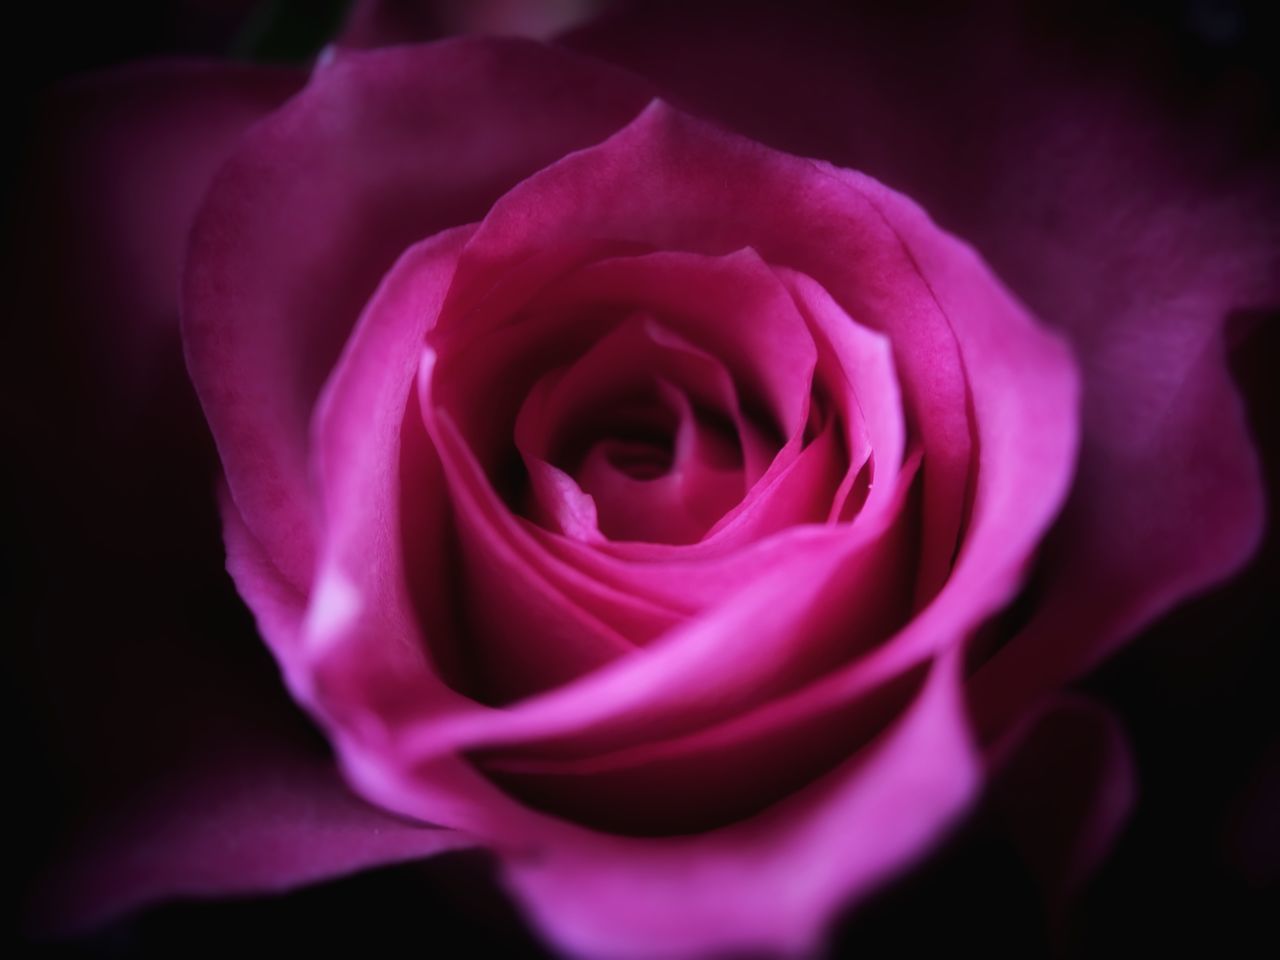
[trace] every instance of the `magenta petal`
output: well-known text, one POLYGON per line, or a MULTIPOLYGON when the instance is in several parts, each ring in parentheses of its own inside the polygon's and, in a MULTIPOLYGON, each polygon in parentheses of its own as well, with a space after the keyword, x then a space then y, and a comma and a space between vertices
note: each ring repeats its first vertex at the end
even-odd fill
POLYGON ((837 500, 848 465, 835 423, 829 415, 817 435, 805 445, 793 444, 795 458, 779 469, 769 471, 747 494, 745 499, 710 531, 705 542, 728 548, 747 546, 753 541, 799 525, 823 523, 829 518, 837 500))
POLYGON ((315 469, 323 499, 321 563, 300 633, 281 658, 293 691, 338 737, 396 726, 419 713, 470 700, 442 685, 443 675, 481 699, 503 699, 557 683, 635 649, 630 642, 542 581, 535 570, 523 564, 517 524, 496 502, 451 422, 430 400, 431 366, 422 347, 451 283, 458 250, 465 244, 471 228, 459 228, 418 244, 401 258, 373 297, 324 392, 315 421, 315 469), (456 594, 442 573, 458 563, 466 568, 474 590, 456 594), (541 617, 543 643, 528 644, 528 617, 541 617), (414 433, 433 444, 414 454, 414 433), (425 591, 409 592, 425 571, 425 591), (554 644, 558 624, 566 642, 554 644), (451 520, 430 517, 444 510, 451 520))
POLYGON ((312 533, 307 469, 309 416, 320 389, 363 305, 400 252, 426 236, 478 218, 505 189, 566 152, 597 141, 633 115, 643 98, 637 81, 597 64, 518 41, 446 41, 432 46, 343 54, 316 71, 303 93, 253 131, 216 179, 194 231, 185 286, 184 332, 190 370, 220 448, 231 494, 250 529, 285 576, 301 590, 310 583, 316 547, 312 533))
MULTIPOLYGON (((35 893, 33 925, 54 935, 80 932, 167 897, 274 891, 456 844, 455 834, 406 826, 366 806, 347 791, 247 630, 220 567, 213 508, 212 451, 182 370, 177 324, 180 259, 192 218, 213 173, 249 127, 291 94, 303 79, 297 72, 220 64, 150 63, 71 81, 42 104, 38 181, 23 198, 23 217, 39 210, 40 227, 24 223, 22 254, 39 266, 19 274, 18 302, 43 322, 21 333, 51 338, 57 361, 39 361, 15 379, 46 378, 11 409, 35 412, 42 436, 22 436, 11 450, 33 473, 22 502, 40 524, 33 561, 46 584, 23 661, 30 659, 41 727, 29 735, 47 749, 72 820, 35 893)), ((49 784, 29 784, 36 798, 49 784)))
POLYGON ((568 474, 544 460, 537 458, 526 458, 526 468, 529 472, 531 491, 537 513, 532 516, 535 521, 573 539, 588 543, 598 543, 602 538, 595 500, 568 474))
POLYGON ((949 570, 966 511, 972 450, 965 371, 950 322, 903 240, 897 236, 883 209, 890 193, 865 177, 773 151, 702 123, 657 101, 628 127, 597 147, 567 157, 520 184, 494 206, 462 258, 449 309, 462 312, 476 297, 469 291, 493 272, 512 268, 549 246, 573 246, 593 237, 721 257, 747 247, 767 263, 798 264, 850 314, 891 338, 906 404, 927 456, 922 597, 935 592, 949 570))
POLYGON ((525 696, 584 675, 636 650, 629 636, 633 629, 648 633, 649 612, 627 598, 575 578, 573 594, 546 576, 538 562, 528 560, 528 550, 536 549, 493 492, 450 418, 436 412, 428 393, 423 392, 423 418, 440 453, 456 513, 462 566, 471 588, 463 601, 478 687, 473 692, 483 700, 503 701, 525 696), (527 642, 534 635, 539 643, 527 642))
POLYGON ((813 952, 835 914, 910 865, 942 836, 972 801, 982 776, 967 731, 954 661, 937 663, 924 691, 896 725, 880 739, 836 771, 758 817, 698 836, 656 842, 595 835, 561 846, 548 856, 510 862, 506 876, 540 928, 573 956, 624 958, 692 958, 737 951, 799 956, 813 952))
MULTIPOLYGON (((585 266, 542 293, 536 302, 538 309, 555 314, 596 304, 622 303, 653 315, 659 322, 719 359, 733 376, 743 402, 752 404, 768 415, 785 438, 802 429, 815 353, 812 337, 781 284, 753 249, 739 249, 713 258, 684 252, 662 251, 642 256, 610 258, 585 266)), ((642 224, 635 233, 620 224, 622 237, 643 241, 652 239, 642 224)), ((527 204, 542 191, 530 186, 527 204)), ((692 240, 699 247, 705 240, 695 231, 692 240)), ((551 204, 560 199, 550 190, 546 200, 551 204)), ((609 229, 608 218, 603 224, 585 226, 609 229)), ((564 230, 561 224, 548 224, 549 229, 564 230)), ((482 253, 486 237, 475 244, 482 253)), ((518 210, 523 204, 511 203, 518 210)))
POLYGON ((599 507, 605 524, 601 529, 613 540, 650 541, 674 544, 694 543, 743 495, 743 480, 736 445, 706 426, 695 413, 686 394, 663 380, 656 385, 665 405, 676 417, 672 450, 666 463, 655 462, 655 451, 651 444, 613 439, 596 444, 585 457, 578 471, 581 485, 599 507))
MULTIPOLYGON (((907 439, 900 390, 894 368, 891 341, 852 319, 815 281, 794 271, 779 271, 820 344, 821 374, 833 381, 826 386, 844 417, 847 447, 851 452, 850 477, 869 458, 871 488, 865 506, 871 512, 892 499, 895 478, 904 458, 907 439)), ((836 509, 846 505, 837 497, 836 509)))
POLYGON ((744 482, 749 489, 766 471, 778 452, 774 450, 770 439, 759 424, 745 416, 737 390, 722 361, 664 327, 655 324, 649 327, 649 335, 659 344, 668 350, 682 355, 684 377, 678 381, 691 398, 696 398, 705 406, 728 418, 734 426, 741 450, 744 482))
POLYGON ((91 837, 83 838, 38 895, 35 923, 63 934, 83 932, 133 910, 172 898, 228 896, 278 892, 381 865, 405 861, 471 845, 472 841, 457 832, 404 822, 368 805, 350 792, 327 757, 308 757, 293 744, 277 744, 260 737, 254 745, 234 756, 209 756, 199 770, 177 773, 153 785, 146 797, 97 828, 91 837))
MULTIPOLYGON (((433 569, 452 562, 440 517, 447 508, 447 495, 438 465, 430 456, 416 461, 408 456, 406 419, 417 420, 416 387, 421 346, 450 284, 457 257, 473 229, 459 226, 408 249, 382 283, 357 326, 316 407, 313 424, 313 469, 319 488, 322 508, 318 530, 321 554, 316 582, 308 597, 306 617, 292 647, 276 649, 295 694, 326 721, 359 711, 363 702, 351 702, 346 693, 364 679, 385 672, 410 689, 437 670, 424 639, 414 599, 433 612, 434 623, 447 622, 448 587, 436 575, 429 594, 411 599, 405 557, 407 549, 429 549, 433 569), (342 665, 334 666, 335 648, 348 639, 354 619, 376 618, 381 643, 343 652, 342 665), (409 510, 422 526, 405 529, 409 510)), ((382 711, 394 714, 394 700, 380 703, 382 711)))
POLYGON ((611 539, 692 544, 742 498, 745 486, 743 446, 750 450, 751 437, 741 438, 734 425, 743 423, 732 384, 720 392, 718 379, 705 380, 706 365, 727 380, 723 369, 704 354, 692 352, 643 313, 617 325, 571 365, 548 374, 531 389, 516 419, 515 441, 529 473, 534 509, 551 520, 549 528, 585 542, 599 542, 602 533, 611 539), (550 457, 572 471, 577 482, 547 462, 550 457), (708 421, 715 416, 723 429, 708 421))
POLYGON ((1128 409, 1130 420, 1095 432, 1083 455, 1081 480, 1045 553, 1047 594, 1034 620, 975 677, 984 726, 994 730, 1033 698, 1081 673, 1183 597, 1217 582, 1244 563, 1259 542, 1264 524, 1261 482, 1238 397, 1228 377, 1215 331, 1190 360, 1173 397, 1164 384, 1145 390, 1140 376, 1116 377, 1108 384, 1113 393, 1128 395, 1112 409, 1128 409), (1140 409, 1157 397, 1168 402, 1152 421, 1140 409), (1132 431, 1144 434, 1112 441, 1132 431))
MULTIPOLYGON (((691 401, 732 424, 740 446, 745 483, 751 485, 762 475, 776 455, 766 431, 759 424, 745 417, 737 388, 722 359, 704 350, 651 317, 642 314, 625 321, 590 349, 589 354, 605 348, 605 340, 612 340, 614 356, 601 358, 601 369, 593 374, 594 378, 606 377, 613 382, 640 382, 645 371, 635 369, 631 362, 617 363, 621 351, 639 348, 648 359, 651 369, 646 368, 650 379, 655 372, 684 392, 691 401)), ((548 397, 541 396, 543 391, 550 391, 562 373, 557 371, 535 385, 524 403, 539 408, 548 397)), ((561 398, 554 411, 549 409, 539 414, 554 421, 563 420, 571 414, 572 407, 568 398, 561 398)), ((536 426, 533 421, 523 427, 517 419, 516 445, 531 443, 533 438, 525 434, 536 426)), ((544 434, 550 425, 544 424, 538 429, 544 434)))
MULTIPOLYGON (((547 531, 526 520, 513 516, 510 508, 497 494, 451 417, 436 408, 428 364, 424 364, 422 382, 422 416, 438 445, 459 521, 465 525, 464 545, 472 551, 472 562, 479 561, 479 583, 488 585, 473 595, 482 600, 490 587, 511 600, 513 591, 525 599, 502 611, 489 610, 485 613, 515 618, 528 615, 524 603, 541 612, 535 615, 565 624, 576 622, 599 640, 601 653, 620 653, 619 639, 639 641, 657 635, 677 621, 675 609, 630 589, 587 574, 572 563, 545 550, 539 534, 547 531)), ((510 642, 516 642, 522 631, 514 630, 510 642)))
POLYGON ((219 491, 223 538, 226 555, 226 566, 240 596, 253 613, 259 634, 279 663, 286 667, 286 680, 291 674, 290 667, 299 647, 299 634, 307 605, 307 597, 286 580, 267 557, 261 545, 249 531, 224 485, 219 491))
MULTIPOLYGON (((443 717, 423 709, 421 723, 402 731, 406 755, 423 760, 455 751, 531 743, 550 753, 586 756, 695 731, 794 688, 883 638, 903 608, 903 524, 899 521, 907 491, 901 490, 897 511, 886 511, 876 525, 861 525, 834 538, 826 527, 811 527, 785 544, 785 561, 764 559, 754 577, 708 610, 679 624, 641 652, 619 658, 570 683, 499 711, 454 709, 443 717), (706 683, 709 672, 718 678, 715 684, 706 683)), ((886 655, 867 673, 880 676, 900 671, 903 662, 917 662, 931 650, 918 640, 886 655)), ((926 637, 937 648, 956 639, 945 634, 926 637)))
POLYGON ((987 726, 996 730, 1044 693, 1086 670, 1171 606, 1236 571, 1255 546, 1263 521, 1261 489, 1253 446, 1222 356, 1221 326, 1235 310, 1274 306, 1280 299, 1280 246, 1273 228, 1280 216, 1274 173, 1230 127, 1231 113, 1181 99, 1179 113, 1126 56, 1083 73, 1073 45, 1048 42, 1032 17, 993 16, 982 5, 950 17, 916 21, 833 3, 806 4, 799 16, 767 2, 656 3, 631 6, 566 38, 568 45, 643 73, 682 107, 707 114, 760 141, 866 171, 909 193, 976 246, 1041 319, 1067 333, 1083 368, 1083 441, 1078 482, 1047 553, 1050 591, 1037 622, 978 678, 987 726))

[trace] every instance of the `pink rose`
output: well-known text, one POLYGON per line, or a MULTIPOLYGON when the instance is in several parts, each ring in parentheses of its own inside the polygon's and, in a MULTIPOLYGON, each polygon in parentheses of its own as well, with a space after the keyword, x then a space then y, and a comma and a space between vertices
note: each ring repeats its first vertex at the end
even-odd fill
MULTIPOLYGON (((1192 231, 1173 202, 1202 189, 1168 161, 1159 125, 1056 86, 1007 98, 997 123, 971 105, 999 76, 970 75, 959 105, 928 81, 955 37, 923 33, 908 76, 877 60, 876 23, 735 11, 735 31, 705 40, 724 14, 680 15, 658 5, 598 22, 556 46, 487 38, 326 52, 306 78, 249 68, 141 67, 67 101, 89 121, 51 121, 101 151, 91 279, 61 307, 80 324, 101 296, 111 317, 109 392, 148 410, 154 368, 173 374, 171 315, 179 309, 187 367, 217 447, 225 563, 293 698, 324 732, 336 765, 254 703, 228 710, 221 737, 175 739, 172 767, 145 796, 129 776, 107 839, 81 843, 55 882, 54 922, 78 929, 164 896, 267 890, 463 847, 488 851, 519 908, 554 949, 580 957, 802 956, 822 948, 836 919, 937 850, 997 783, 1025 784, 1034 808, 1047 784, 1064 809, 1010 813, 1053 893, 1069 892, 1108 849, 1132 798, 1126 747, 1105 711, 1059 692, 1179 601, 1234 572, 1257 545, 1264 510, 1256 456, 1223 357, 1226 313, 1273 300, 1276 259, 1262 194, 1203 209, 1192 231), (1074 143, 1085 136, 1126 147, 1145 188, 1091 178, 1074 143), (947 128, 982 121, 983 137, 947 128)), ((197 681, 191 708, 223 710, 231 674, 197 681)), ((185 644, 181 604, 148 628, 167 647, 185 644)), ((187 501, 146 545, 183 538, 187 501)), ((91 428, 109 454, 118 434, 91 428)), ((147 709, 124 742, 157 720, 147 709)))

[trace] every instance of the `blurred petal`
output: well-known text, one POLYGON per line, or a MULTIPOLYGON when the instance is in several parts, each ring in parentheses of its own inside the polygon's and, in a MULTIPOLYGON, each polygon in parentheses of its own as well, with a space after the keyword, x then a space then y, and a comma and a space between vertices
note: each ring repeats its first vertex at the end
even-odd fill
POLYGON ((993 807, 1039 884, 1052 920, 1060 924, 1077 893, 1110 852, 1133 809, 1137 788, 1137 776, 1128 741, 1118 721, 1105 709, 1087 701, 1059 698, 1017 726, 991 750, 993 807))
POLYGON ((174 63, 147 65, 74 81, 49 97, 34 151, 42 166, 26 197, 19 229, 24 266, 11 285, 28 315, 45 320, 14 333, 52 338, 22 352, 28 363, 5 382, 24 396, 9 409, 39 418, 12 446, 32 473, 22 498, 31 518, 29 562, 37 569, 37 614, 20 654, 33 689, 40 690, 33 736, 61 781, 35 816, 35 829, 50 820, 64 842, 50 854, 34 895, 32 923, 47 933, 80 931, 167 896, 277 889, 441 848, 453 835, 406 826, 363 805, 345 789, 329 756, 280 687, 221 572, 211 484, 215 459, 181 363, 177 324, 178 270, 187 229, 211 174, 247 127, 280 102, 300 81, 294 73, 240 67, 174 63), (78 371, 74 377, 39 379, 49 370, 78 371))
MULTIPOLYGON (((194 61, 157 61, 74 78, 50 90, 39 103, 21 191, 16 192, 12 234, 13 278, 23 309, 44 322, 7 326, 5 336, 18 340, 5 354, 10 361, 38 350, 43 371, 75 369, 77 376, 56 383, 56 391, 108 389, 114 401, 77 412, 124 419, 148 401, 147 389, 181 370, 177 323, 180 273, 190 226, 214 172, 233 150, 244 130, 281 104, 306 78, 297 71, 194 61)), ((12 420, 40 432, 46 404, 57 408, 54 382, 39 382, 16 368, 8 376, 32 397, 49 395, 47 400, 10 405, 12 420)))
POLYGON ((228 757, 212 755, 191 775, 168 776, 152 785, 143 798, 98 825, 90 836, 71 838, 73 850, 60 864, 35 905, 37 926, 64 935, 88 930, 130 911, 177 897, 209 897, 277 892, 380 865, 412 859, 471 845, 461 834, 398 820, 353 797, 327 758, 278 748, 259 737, 252 747, 228 757))

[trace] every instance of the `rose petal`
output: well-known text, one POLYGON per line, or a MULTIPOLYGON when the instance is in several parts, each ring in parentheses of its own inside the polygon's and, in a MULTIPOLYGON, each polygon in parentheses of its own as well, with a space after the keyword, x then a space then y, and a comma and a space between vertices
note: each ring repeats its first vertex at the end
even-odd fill
POLYGON ((507 879, 538 925, 564 949, 577 956, 690 958, 715 953, 767 951, 791 957, 813 952, 835 913, 905 868, 951 826, 973 798, 980 776, 968 741, 954 666, 938 664, 922 695, 884 737, 836 771, 760 817, 715 831, 661 843, 600 836, 547 857, 519 858, 508 863, 507 879))
MULTIPOLYGON (((405 552, 411 550, 438 572, 454 562, 449 547, 448 503, 439 463, 427 454, 418 462, 405 458, 406 419, 414 420, 419 351, 452 279, 456 258, 474 228, 458 227, 417 244, 404 254, 385 278, 348 343, 317 404, 312 428, 315 470, 322 498, 324 550, 316 584, 307 598, 306 622, 291 646, 276 648, 292 684, 309 705, 324 691, 313 691, 310 664, 357 613, 356 604, 378 619, 384 638, 359 675, 370 675, 378 668, 409 675, 427 669, 428 648, 422 639, 422 629, 452 630, 450 582, 436 575, 423 594, 410 598, 407 590, 405 552), (406 514, 417 521, 412 532, 405 529, 406 514), (429 619, 419 625, 418 610, 429 610, 429 619)), ((253 604, 255 593, 244 594, 253 604)))
POLYGON ((480 278, 501 273, 547 246, 572 246, 588 237, 604 236, 659 248, 722 255, 747 244, 769 263, 799 265, 861 321, 886 333, 901 351, 896 357, 904 392, 925 449, 927 463, 921 597, 926 598, 945 579, 968 504, 971 436, 964 376, 953 333, 899 239, 887 227, 861 184, 872 184, 857 175, 778 154, 723 133, 704 132, 659 103, 602 149, 569 156, 518 186, 497 203, 466 250, 446 310, 452 315, 466 315, 480 295, 472 291, 480 278))
POLYGON ((419 858, 470 845, 474 842, 458 833, 401 821, 363 803, 350 792, 327 757, 308 757, 293 744, 270 743, 260 735, 253 746, 231 757, 207 755, 200 769, 169 776, 152 784, 145 797, 107 819, 87 837, 72 837, 74 852, 65 858, 35 904, 36 924, 64 935, 85 932, 133 910, 173 898, 230 896, 277 892, 377 866, 419 858))
POLYGON ((631 258, 616 257, 589 264, 547 287, 534 302, 533 310, 554 314, 618 302, 650 313, 681 336, 719 359, 736 380, 743 403, 763 406, 785 438, 803 429, 810 380, 816 357, 811 335, 777 279, 755 252, 744 248, 719 257, 698 256, 669 250, 631 258))
MULTIPOLYGON (((593 525, 575 539, 599 542, 599 517, 613 527, 613 538, 692 543, 743 496, 746 479, 739 437, 705 422, 709 414, 732 424, 732 412, 715 409, 724 400, 737 412, 736 396, 730 385, 728 398, 708 389, 688 362, 697 356, 662 344, 657 322, 642 314, 618 325, 569 368, 554 372, 534 386, 516 419, 515 439, 543 513, 554 518, 560 504, 570 507, 595 488, 588 478, 593 470, 598 473, 609 503, 596 496, 589 507, 593 525), (613 455, 627 452, 629 444, 652 460, 642 477, 617 468, 613 455), (566 458, 580 480, 576 484, 547 461, 566 458), (618 523, 631 514, 636 515, 635 537, 618 536, 618 523), (539 484, 548 469, 562 475, 571 486, 539 484), (696 414, 690 396, 703 400, 696 414), (660 532, 658 526, 672 526, 672 531, 660 532)), ((553 522, 552 529, 569 534, 562 524, 553 522)))
MULTIPOLYGON (((868 498, 860 507, 872 512, 892 499, 897 473, 902 463, 907 441, 899 386, 894 370, 890 340, 854 321, 816 282, 802 274, 780 269, 779 273, 820 342, 821 378, 836 382, 828 384, 828 393, 842 409, 846 432, 846 444, 851 453, 847 481, 852 481, 866 456, 870 470, 868 498)), ((839 495, 833 508, 848 509, 839 495)))
POLYGON ((637 82, 601 66, 515 41, 448 41, 426 47, 342 54, 319 70, 301 95, 253 131, 215 180, 194 232, 185 289, 184 333, 190 369, 220 449, 232 495, 248 526, 292 584, 304 590, 310 581, 316 548, 310 528, 307 428, 311 407, 364 302, 401 250, 436 231, 478 218, 504 189, 565 152, 598 140, 635 112, 641 100, 637 82))
POLYGON ((400 823, 354 799, 278 684, 220 571, 209 478, 216 463, 182 368, 177 325, 178 267, 186 233, 210 176, 248 127, 289 95, 302 79, 295 72, 228 65, 172 62, 142 65, 76 80, 51 94, 41 116, 38 177, 23 196, 23 214, 40 213, 24 236, 16 296, 56 352, 57 362, 27 350, 5 354, 40 360, 6 381, 25 397, 12 411, 36 410, 38 429, 9 448, 32 470, 23 501, 34 516, 31 556, 43 605, 22 657, 40 694, 31 740, 44 748, 61 781, 35 793, 33 832, 67 814, 27 920, 43 932, 66 936, 172 895, 221 895, 285 888, 438 849, 454 835, 400 823), (33 384, 52 369, 75 373, 33 384))
MULTIPOLYGON (((506 743, 555 742, 577 755, 675 735, 727 716, 815 674, 883 634, 885 611, 901 608, 891 588, 899 568, 890 560, 902 537, 889 516, 881 528, 834 541, 820 534, 791 544, 785 569, 775 564, 771 572, 721 604, 672 631, 646 649, 644 655, 619 658, 558 689, 497 711, 420 696, 422 722, 401 729, 404 757, 427 759, 439 754, 506 743), (717 685, 706 684, 707 670, 718 671, 717 685), (849 623, 859 624, 859 634, 850 635, 849 623), (842 564, 833 563, 833 552, 842 558, 842 564)), ((356 642, 358 634, 350 633, 344 643, 356 642)))
POLYGON ((743 496, 743 477, 736 443, 705 423, 695 412, 685 393, 664 380, 658 383, 658 393, 677 417, 671 462, 656 476, 639 476, 618 464, 632 457, 652 457, 652 449, 622 440, 608 440, 593 447, 580 467, 581 483, 600 506, 610 527, 606 532, 612 540, 652 541, 676 544, 695 542, 743 496))
MULTIPOLYGON (((528 591, 526 598, 508 611, 517 618, 527 602, 544 609, 549 603, 568 617, 586 618, 582 623, 596 623, 588 629, 641 641, 655 636, 676 621, 675 611, 649 598, 590 577, 542 550, 536 535, 538 528, 512 515, 510 507, 500 499, 451 418, 439 412, 431 395, 429 375, 422 378, 422 416, 440 449, 458 516, 468 524, 469 547, 501 566, 507 585, 491 584, 505 593, 528 591), (606 628, 605 619, 614 625, 606 628)), ((483 566, 477 573, 483 584, 495 575, 493 566, 483 566)))
POLYGON ((972 800, 981 772, 968 738, 957 685, 956 660, 934 665, 927 685, 894 726, 859 755, 764 814, 710 833, 657 840, 604 835, 528 810, 456 761, 440 761, 406 780, 387 768, 368 765, 357 750, 348 753, 349 773, 366 792, 392 808, 410 811, 428 806, 483 824, 482 832, 508 856, 508 880, 547 934, 570 953, 594 956, 696 956, 737 947, 802 954, 811 950, 836 912, 907 867, 946 831, 972 800))
POLYGON ((696 8, 660 2, 631 6, 566 38, 568 45, 639 71, 681 104, 769 144, 865 170, 921 200, 946 224, 971 240, 1043 319, 1070 335, 1084 374, 1084 424, 1079 483, 1051 547, 1053 590, 1035 624, 979 680, 989 729, 998 729, 1038 697, 1088 668, 1181 599, 1230 575, 1251 552, 1262 524, 1260 484, 1252 446, 1218 341, 1223 321, 1236 310, 1280 301, 1280 243, 1273 228, 1280 215, 1272 170, 1231 127, 1234 111, 1209 98, 1178 113, 1165 99, 1165 77, 1137 72, 1127 56, 1082 74, 1073 43, 1049 44, 1042 24, 977 8, 924 19, 815 2, 786 12, 769 3, 705 3, 696 8))
MULTIPOLYGON (((626 615, 637 606, 618 596, 611 607, 609 620, 598 616, 540 579, 528 566, 505 535, 513 522, 505 513, 507 506, 485 498, 486 483, 467 456, 464 441, 450 420, 424 413, 433 442, 441 452, 457 511, 464 576, 467 584, 466 643, 473 645, 476 682, 469 692, 486 701, 505 702, 556 686, 589 673, 636 650, 624 631, 626 615)), ((646 630, 644 621, 630 629, 646 630)), ((424 411, 432 405, 429 398, 423 402, 424 411)))
POLYGON ((926 667, 920 664, 864 671, 856 694, 818 709, 796 709, 807 697, 803 690, 690 733, 585 756, 557 756, 556 745, 520 744, 469 754, 478 768, 521 801, 592 828, 627 835, 672 836, 715 829, 758 813, 825 774, 859 751, 896 719, 917 691, 926 667))
MULTIPOLYGON (((968 535, 951 578, 936 600, 882 651, 843 670, 827 673, 813 689, 800 691, 790 723, 860 695, 871 678, 908 668, 928 651, 960 642, 972 624, 1009 598, 1029 554, 1062 498, 1073 453, 1074 371, 1059 344, 1036 330, 967 249, 934 229, 916 208, 881 188, 865 183, 863 197, 876 197, 876 210, 928 280, 937 305, 964 320, 955 327, 972 381, 974 417, 983 445, 984 467, 977 473, 968 535)), ((782 662, 795 669, 800 650, 789 638, 821 636, 812 623, 796 628, 801 611, 823 610, 845 623, 848 617, 814 591, 819 569, 836 569, 820 550, 811 555, 812 574, 798 564, 810 562, 792 539, 786 572, 691 623, 690 628, 650 648, 644 658, 617 662, 552 695, 522 705, 511 714, 431 719, 407 746, 410 756, 428 757, 442 751, 524 742, 549 744, 558 736, 574 756, 676 735, 743 708, 729 692, 742 690, 754 703, 785 691, 782 662), (719 670, 714 711, 683 683, 701 675, 690 664, 738 637, 739 617, 751 624, 752 642, 732 653, 733 671, 719 670), (788 637, 786 660, 769 660, 773 636, 788 637)), ((603 152, 654 117, 652 111, 598 151, 603 152)))
POLYGON ((53 378, 37 384, 20 369, 10 373, 28 399, 9 404, 13 423, 30 424, 33 443, 47 442, 48 424, 43 411, 60 398, 47 395, 91 383, 85 390, 109 390, 115 401, 76 412, 79 417, 110 407, 110 416, 123 420, 150 401, 146 389, 171 376, 177 345, 178 286, 187 232, 213 173, 234 148, 244 131, 290 96, 306 79, 299 71, 177 60, 135 65, 72 79, 51 90, 38 105, 23 189, 14 193, 13 274, 22 308, 45 323, 8 325, 6 355, 12 360, 37 354, 42 371, 75 369, 76 378, 53 378))
MULTIPOLYGON (((1060 345, 1035 328, 965 247, 940 232, 909 202, 861 178, 771 156, 774 181, 759 170, 754 196, 767 196, 766 189, 821 188, 827 214, 835 202, 869 205, 875 225, 889 232, 888 251, 910 251, 913 272, 902 277, 903 284, 927 276, 931 308, 944 319, 951 310, 965 322, 956 326, 972 382, 974 419, 982 431, 984 468, 978 472, 969 531, 957 567, 938 602, 916 619, 888 656, 906 664, 925 652, 958 642, 975 621, 1005 601, 1017 583, 1029 552, 1062 497, 1074 447, 1074 373, 1060 345)), ((427 752, 480 746, 483 742, 569 735, 617 749, 627 737, 657 738, 702 725, 746 704, 781 692, 822 665, 829 669, 840 647, 822 631, 795 645, 797 617, 835 615, 831 603, 811 604, 833 578, 856 577, 851 571, 874 555, 887 528, 855 525, 835 540, 816 529, 803 539, 797 529, 786 544, 788 568, 768 571, 754 592, 726 603, 650 649, 644 658, 625 658, 598 669, 561 691, 508 713, 464 711, 447 724, 427 721, 420 743, 427 752), (733 671, 719 670, 714 702, 706 701, 704 657, 733 663, 733 671), (737 644, 736 637, 750 623, 753 643, 737 644)), ((604 168, 616 175, 621 162, 658 170, 649 153, 669 151, 672 171, 696 171, 725 162, 724 149, 733 158, 753 157, 753 147, 659 108, 652 109, 607 143, 565 160, 527 182, 516 193, 549 189, 570 168, 609 159, 604 168)), ((449 292, 449 301, 457 295, 459 276, 491 220, 469 241, 449 292)), ((597 178, 580 174, 574 179, 576 197, 597 178)), ((675 209, 689 213, 694 202, 686 197, 675 209)), ((786 240, 778 222, 775 243, 786 240)), ((432 403, 426 402, 423 416, 432 417, 432 403)), ((807 230, 822 219, 804 219, 807 230)))

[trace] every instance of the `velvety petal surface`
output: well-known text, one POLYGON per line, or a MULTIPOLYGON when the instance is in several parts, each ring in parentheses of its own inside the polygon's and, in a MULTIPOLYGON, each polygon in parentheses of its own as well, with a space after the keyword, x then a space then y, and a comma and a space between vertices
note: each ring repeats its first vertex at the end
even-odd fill
POLYGON ((337 55, 319 66, 302 94, 253 131, 216 178, 193 234, 184 295, 184 332, 188 363, 219 447, 232 495, 248 526, 290 582, 306 589, 315 559, 307 475, 308 421, 321 386, 369 295, 402 250, 440 230, 477 219, 504 190, 565 152, 595 142, 632 116, 644 100, 639 81, 599 65, 516 41, 448 41, 429 46, 337 55))
POLYGON ((953 825, 972 800, 980 780, 962 714, 954 659, 938 662, 922 694, 882 738, 823 779, 759 817, 693 837, 649 842, 603 837, 560 849, 554 857, 513 858, 508 865, 508 882, 530 909, 534 922, 573 956, 691 958, 719 953, 767 951, 782 956, 801 956, 816 950, 837 910, 906 868, 953 825))
POLYGON ((386 864, 404 861, 472 845, 473 841, 458 833, 399 820, 355 797, 322 753, 311 755, 291 743, 269 743, 262 737, 230 756, 206 755, 198 769, 161 778, 138 800, 96 826, 90 834, 65 837, 68 848, 33 906, 35 929, 65 935, 89 931, 134 910, 178 898, 240 896, 278 892, 386 864))

